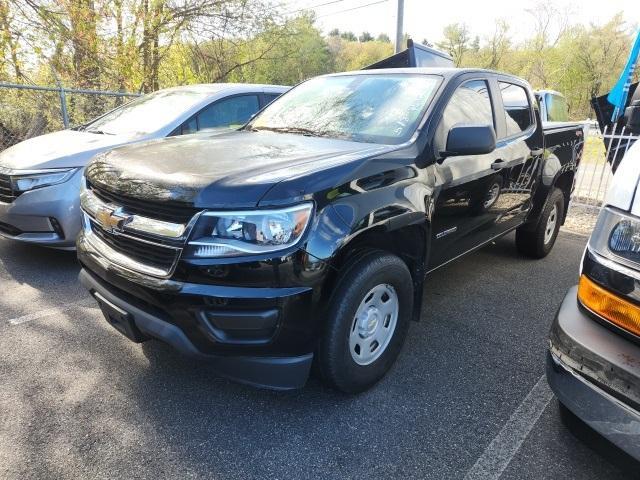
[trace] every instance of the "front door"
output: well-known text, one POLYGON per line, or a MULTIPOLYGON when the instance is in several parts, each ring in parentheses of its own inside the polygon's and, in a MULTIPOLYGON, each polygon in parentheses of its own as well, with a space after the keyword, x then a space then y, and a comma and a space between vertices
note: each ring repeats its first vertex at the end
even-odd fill
MULTIPOLYGON (((510 148, 506 146, 484 155, 457 156, 438 161, 434 166, 436 181, 435 203, 432 218, 432 231, 430 261, 430 269, 434 268, 487 241, 495 235, 495 226, 500 212, 496 209, 505 181, 503 175, 505 162, 509 162, 510 148)), ((493 125, 496 129, 496 119, 489 82, 485 79, 464 81, 454 92, 443 112, 443 116, 437 129, 434 141, 438 150, 445 150, 447 134, 450 128, 457 124, 476 124, 493 125)))

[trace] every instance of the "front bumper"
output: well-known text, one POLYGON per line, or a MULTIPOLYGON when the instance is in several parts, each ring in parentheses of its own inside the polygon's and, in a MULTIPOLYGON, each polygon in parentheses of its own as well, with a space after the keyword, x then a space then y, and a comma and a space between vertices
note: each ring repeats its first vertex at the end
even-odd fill
POLYGON ((209 362, 217 373, 228 378, 255 386, 281 390, 301 388, 306 382, 313 358, 313 353, 294 356, 256 356, 204 353, 190 340, 185 331, 158 312, 152 312, 128 301, 121 295, 114 293, 113 289, 83 268, 78 276, 81 282, 99 302, 102 307, 106 304, 131 316, 134 328, 142 341, 146 336, 158 339, 170 345, 183 354, 209 362))
POLYGON ((578 304, 576 286, 567 293, 552 325, 546 372, 549 384, 560 402, 587 424, 614 444, 634 457, 640 460, 640 346, 595 321, 578 304))
POLYGON ((64 249, 74 249, 75 241, 81 227, 81 214, 79 200, 80 181, 83 175, 80 168, 69 180, 63 183, 37 189, 23 193, 11 203, 0 202, 0 236, 17 241, 64 249), (51 218, 58 222, 57 228, 53 224, 51 218))

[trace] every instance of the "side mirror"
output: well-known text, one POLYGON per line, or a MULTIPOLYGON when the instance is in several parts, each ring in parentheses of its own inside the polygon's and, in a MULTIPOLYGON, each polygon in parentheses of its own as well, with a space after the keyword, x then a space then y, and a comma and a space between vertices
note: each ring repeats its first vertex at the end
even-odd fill
POLYGON ((496 141, 495 132, 492 126, 486 125, 457 124, 450 129, 447 138, 446 151, 440 153, 442 157, 489 154, 494 151, 496 147, 496 141))
POLYGON ((626 126, 633 134, 640 133, 640 100, 634 100, 630 106, 626 108, 625 113, 626 126))

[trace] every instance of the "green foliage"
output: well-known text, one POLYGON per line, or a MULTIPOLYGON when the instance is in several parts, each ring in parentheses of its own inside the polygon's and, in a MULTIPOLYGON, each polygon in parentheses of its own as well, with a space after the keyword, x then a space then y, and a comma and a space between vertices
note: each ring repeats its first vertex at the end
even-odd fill
MULTIPOLYGON (((66 86, 134 91, 148 91, 169 86, 202 82, 243 82, 295 84, 309 77, 336 71, 356 70, 393 54, 393 45, 388 35, 364 32, 358 37, 352 32, 333 28, 326 37, 317 27, 312 13, 304 11, 293 17, 284 15, 281 4, 272 0, 80 0, 0 0, 0 80, 52 85, 59 81, 66 86)), ((514 43, 508 21, 496 19, 494 33, 485 37, 475 36, 465 24, 456 23, 446 26, 435 46, 451 54, 457 66, 486 68, 508 72, 526 78, 535 88, 559 90, 568 97, 572 117, 581 119, 590 115, 590 98, 608 91, 616 80, 626 60, 634 33, 620 13, 602 25, 570 26, 568 15, 547 0, 530 11, 535 32, 526 42, 514 43)), ((109 105, 84 103, 80 98, 69 101, 73 118, 84 118, 109 105)), ((4 96, 0 102, 6 104, 22 101, 20 95, 4 96)), ((41 121, 50 123, 55 115, 48 112, 41 121)), ((425 38, 422 43, 432 46, 425 38)))

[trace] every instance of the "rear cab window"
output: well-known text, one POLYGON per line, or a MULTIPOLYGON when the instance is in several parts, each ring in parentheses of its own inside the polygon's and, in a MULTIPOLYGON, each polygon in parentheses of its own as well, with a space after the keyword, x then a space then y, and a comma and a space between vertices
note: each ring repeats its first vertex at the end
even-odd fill
POLYGON ((534 123, 532 110, 528 94, 525 88, 519 85, 499 80, 498 84, 505 112, 506 130, 505 138, 519 135, 527 131, 534 123))

